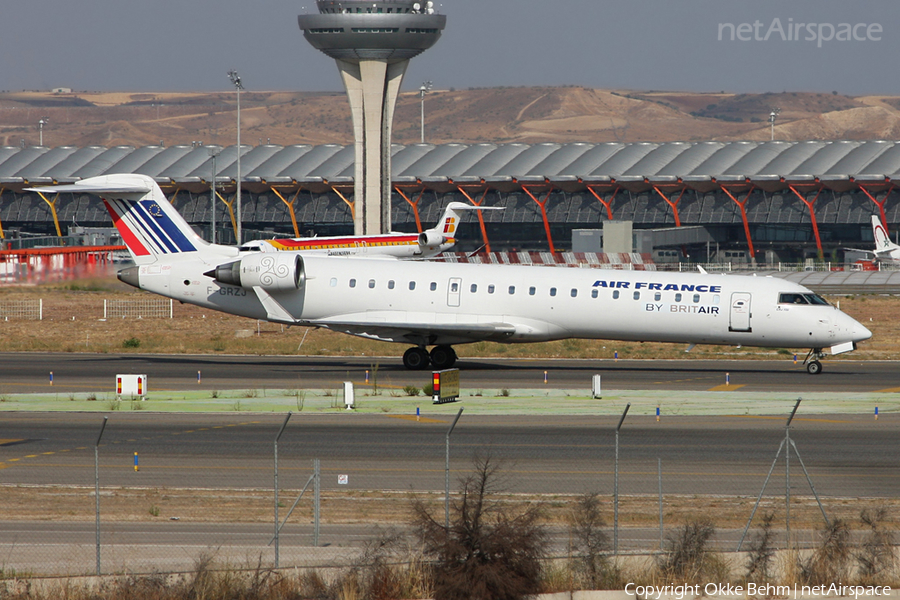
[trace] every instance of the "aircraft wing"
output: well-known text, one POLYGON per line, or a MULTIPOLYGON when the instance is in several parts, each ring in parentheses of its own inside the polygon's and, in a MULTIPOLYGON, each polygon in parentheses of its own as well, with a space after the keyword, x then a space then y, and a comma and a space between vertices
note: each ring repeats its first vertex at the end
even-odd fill
POLYGON ((877 253, 874 251, 870 249, 861 249, 846 247, 842 249, 846 251, 851 251, 864 253, 866 254, 875 256, 877 253))
POLYGON ((314 321, 309 324, 352 335, 384 341, 430 344, 448 344, 481 341, 505 341, 515 334, 517 329, 514 324, 499 322, 488 323, 466 322, 447 323, 379 320, 375 317, 364 315, 347 315, 343 317, 314 321))

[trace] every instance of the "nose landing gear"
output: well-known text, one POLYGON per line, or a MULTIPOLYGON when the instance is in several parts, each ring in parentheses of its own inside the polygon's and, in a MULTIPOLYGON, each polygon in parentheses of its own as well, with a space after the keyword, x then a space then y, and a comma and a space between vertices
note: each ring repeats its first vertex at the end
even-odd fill
POLYGON ((810 350, 805 359, 804 362, 807 372, 812 375, 816 375, 822 372, 823 366, 819 359, 824 358, 825 354, 823 353, 821 348, 815 348, 810 350))

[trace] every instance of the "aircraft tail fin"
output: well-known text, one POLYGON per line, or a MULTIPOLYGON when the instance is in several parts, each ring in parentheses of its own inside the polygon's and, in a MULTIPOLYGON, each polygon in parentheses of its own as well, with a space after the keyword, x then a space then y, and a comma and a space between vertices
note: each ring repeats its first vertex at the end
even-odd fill
POLYGON ((135 174, 116 174, 84 179, 74 184, 29 189, 33 191, 55 193, 94 194, 102 197, 113 222, 137 265, 155 263, 157 256, 196 252, 211 245, 199 237, 166 198, 157 184, 151 177, 135 174))
POLYGON ((440 244, 449 243, 454 240, 455 234, 462 216, 461 212, 479 210, 503 210, 505 207, 486 207, 476 206, 459 202, 452 202, 448 204, 442 217, 433 228, 427 230, 421 233, 419 239, 420 246, 434 246, 440 244))
POLYGON ((888 236, 886 229, 877 215, 872 215, 871 222, 872 220, 873 233, 875 241, 875 248, 876 252, 889 251, 900 247, 893 243, 888 236))

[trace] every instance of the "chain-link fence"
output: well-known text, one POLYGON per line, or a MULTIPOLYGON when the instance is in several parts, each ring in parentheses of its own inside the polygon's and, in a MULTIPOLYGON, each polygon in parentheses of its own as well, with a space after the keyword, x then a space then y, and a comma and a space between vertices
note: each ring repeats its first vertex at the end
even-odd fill
POLYGON ((152 318, 173 318, 173 300, 162 298, 140 298, 142 299, 126 300, 104 299, 103 304, 103 319, 120 319, 131 318, 135 319, 152 318))
POLYGON ((860 511, 899 504, 900 478, 889 455, 897 431, 885 418, 875 426, 858 418, 843 426, 840 419, 795 421, 788 443, 783 419, 726 417, 667 417, 658 422, 648 415, 628 416, 620 431, 616 462, 615 417, 581 417, 463 415, 450 437, 447 433, 457 409, 451 404, 440 415, 357 414, 337 408, 333 414, 296 414, 285 425, 285 415, 242 414, 178 415, 142 412, 138 401, 130 412, 112 413, 100 439, 102 417, 95 414, 5 414, 6 432, 0 442, 0 569, 3 573, 88 574, 101 573, 146 573, 190 570, 200 556, 211 556, 228 567, 338 567, 353 564, 369 541, 388 529, 413 536, 411 504, 424 502, 439 523, 444 521, 446 477, 450 474, 451 504, 459 501, 460 480, 472 472, 474 456, 487 457, 499 468, 491 488, 499 502, 513 511, 540 504, 551 557, 564 559, 573 552, 572 511, 578 500, 591 493, 599 494, 610 554, 656 553, 686 523, 706 518, 716 527, 712 548, 735 551, 749 522, 748 542, 766 515, 772 515, 775 547, 812 547, 825 520, 844 519, 860 534, 860 511))

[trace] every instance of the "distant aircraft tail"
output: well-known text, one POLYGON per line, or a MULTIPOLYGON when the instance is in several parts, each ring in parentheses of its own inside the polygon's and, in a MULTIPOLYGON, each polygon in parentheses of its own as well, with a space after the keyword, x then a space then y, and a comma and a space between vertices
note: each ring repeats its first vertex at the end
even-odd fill
POLYGON ((151 177, 135 174, 117 174, 84 179, 74 184, 29 189, 33 191, 54 193, 95 194, 102 198, 136 265, 155 263, 157 256, 196 252, 211 245, 196 234, 166 198, 157 184, 151 177))
POLYGON ((484 207, 471 205, 459 202, 452 202, 448 204, 442 217, 433 228, 423 231, 419 236, 419 245, 424 248, 432 248, 444 244, 452 245, 455 241, 455 234, 462 216, 461 212, 473 210, 503 210, 503 207, 484 207))
POLYGON ((875 251, 880 252, 889 251, 900 247, 890 241, 886 229, 877 215, 873 215, 871 219, 872 223, 874 239, 875 239, 875 251))

